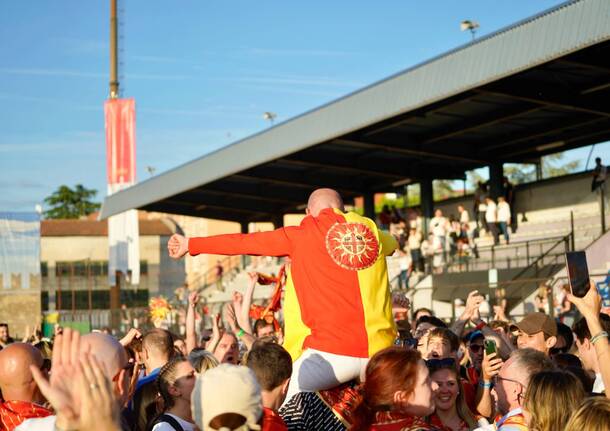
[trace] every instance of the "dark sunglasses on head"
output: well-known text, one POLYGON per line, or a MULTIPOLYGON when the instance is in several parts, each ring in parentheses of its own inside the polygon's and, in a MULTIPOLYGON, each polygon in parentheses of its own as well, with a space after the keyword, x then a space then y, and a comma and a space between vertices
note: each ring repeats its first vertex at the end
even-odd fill
POLYGON ((435 368, 454 367, 456 366, 456 362, 454 358, 444 358, 442 359, 429 359, 425 361, 428 368, 435 368))
POLYGON ((482 345, 475 344, 471 344, 470 346, 469 344, 469 349, 474 353, 479 353, 483 351, 484 346, 482 345))
POLYGON ((411 348, 415 348, 418 344, 418 340, 415 338, 397 338, 394 343, 397 346, 407 347, 411 348))

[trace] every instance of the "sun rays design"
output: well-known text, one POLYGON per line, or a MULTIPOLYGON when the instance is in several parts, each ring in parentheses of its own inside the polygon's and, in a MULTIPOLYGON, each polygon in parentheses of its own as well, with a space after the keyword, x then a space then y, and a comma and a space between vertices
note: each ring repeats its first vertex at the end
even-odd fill
POLYGON ((350 270, 359 270, 367 268, 374 264, 379 254, 379 242, 369 227, 362 223, 335 223, 328 231, 326 237, 326 248, 333 261, 343 268, 350 270))

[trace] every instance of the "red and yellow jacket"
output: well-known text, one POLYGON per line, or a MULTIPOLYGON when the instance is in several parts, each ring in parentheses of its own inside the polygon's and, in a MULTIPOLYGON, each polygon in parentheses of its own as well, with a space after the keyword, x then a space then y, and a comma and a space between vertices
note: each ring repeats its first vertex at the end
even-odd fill
POLYGON ((286 287, 284 310, 286 336, 284 346, 296 361, 304 348, 311 348, 330 353, 355 357, 368 358, 378 351, 393 344, 396 334, 392 313, 385 256, 392 255, 398 244, 392 236, 378 230, 374 222, 353 212, 344 213, 337 209, 322 210, 317 217, 306 216, 299 226, 281 228, 274 231, 245 234, 228 234, 189 240, 189 254, 194 255, 203 253, 226 255, 242 254, 272 256, 290 256, 292 263, 286 287))

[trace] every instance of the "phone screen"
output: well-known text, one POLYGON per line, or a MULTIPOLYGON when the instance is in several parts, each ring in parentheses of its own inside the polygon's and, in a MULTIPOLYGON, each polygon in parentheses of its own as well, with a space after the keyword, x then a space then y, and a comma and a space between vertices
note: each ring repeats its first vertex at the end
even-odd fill
POLYGON ((496 348, 496 344, 494 340, 490 339, 486 339, 484 342, 484 345, 486 353, 488 356, 492 354, 492 353, 496 353, 497 349, 496 348))
POLYGON ((588 268, 587 266, 586 255, 584 251, 577 252, 570 252, 566 253, 566 262, 571 290, 573 295, 579 297, 584 297, 589 289, 590 285, 588 268))

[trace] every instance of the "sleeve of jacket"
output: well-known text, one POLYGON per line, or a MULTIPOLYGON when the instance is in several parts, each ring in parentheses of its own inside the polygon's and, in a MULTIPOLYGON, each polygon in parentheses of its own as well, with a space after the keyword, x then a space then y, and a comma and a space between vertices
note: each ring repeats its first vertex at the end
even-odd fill
POLYGON ((292 243, 298 227, 288 227, 274 230, 274 231, 243 234, 226 234, 207 237, 202 237, 190 238, 188 245, 189 252, 192 256, 200 254, 239 255, 286 256, 291 254, 292 247, 292 243))

